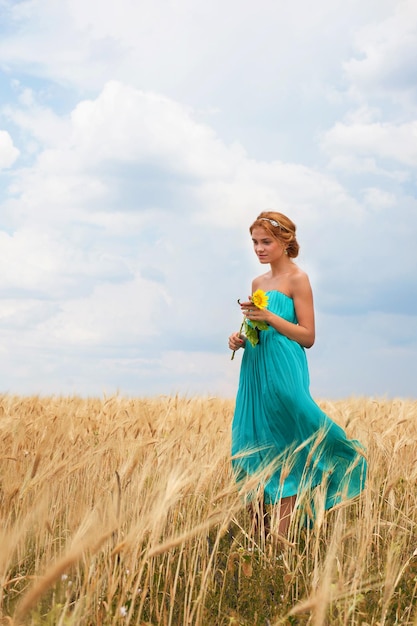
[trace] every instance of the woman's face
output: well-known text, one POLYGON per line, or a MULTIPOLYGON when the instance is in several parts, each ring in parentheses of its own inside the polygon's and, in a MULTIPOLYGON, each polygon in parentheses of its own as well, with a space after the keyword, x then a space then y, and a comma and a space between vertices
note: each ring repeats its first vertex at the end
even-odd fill
POLYGON ((270 263, 279 259, 284 253, 284 244, 277 239, 271 236, 270 233, 261 227, 255 227, 252 231, 252 239, 255 253, 261 263, 270 263))

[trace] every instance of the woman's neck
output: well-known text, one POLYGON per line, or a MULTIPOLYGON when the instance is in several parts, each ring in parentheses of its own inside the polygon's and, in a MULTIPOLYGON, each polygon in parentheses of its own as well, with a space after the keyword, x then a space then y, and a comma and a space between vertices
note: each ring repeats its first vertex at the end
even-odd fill
POLYGON ((280 259, 274 263, 270 263, 271 273, 271 278, 276 278, 291 271, 295 265, 292 260, 287 257, 283 258, 285 259, 280 259))

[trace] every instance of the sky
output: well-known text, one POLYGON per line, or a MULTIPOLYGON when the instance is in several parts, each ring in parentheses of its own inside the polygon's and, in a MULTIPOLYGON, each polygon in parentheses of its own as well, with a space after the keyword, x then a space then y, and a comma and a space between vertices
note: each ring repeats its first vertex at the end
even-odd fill
POLYGON ((242 323, 237 299, 249 295, 253 278, 264 271, 254 256, 248 228, 261 210, 279 210, 296 222, 300 253, 297 264, 308 273, 313 288, 316 317, 316 344, 307 351, 313 396, 332 400, 355 396, 416 398, 417 326, 417 2, 413 0, 256 0, 117 0, 0 0, 0 392, 17 394, 105 396, 196 395, 235 397, 242 351, 231 361, 226 339, 242 323))

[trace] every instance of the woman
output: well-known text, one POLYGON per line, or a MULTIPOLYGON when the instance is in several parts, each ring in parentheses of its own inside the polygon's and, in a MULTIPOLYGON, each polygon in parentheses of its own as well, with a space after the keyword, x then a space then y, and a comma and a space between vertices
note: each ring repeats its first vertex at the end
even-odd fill
POLYGON ((233 466, 238 480, 259 474, 263 490, 263 499, 266 504, 280 504, 278 534, 286 535, 297 497, 301 500, 307 493, 310 501, 314 496, 314 488, 320 485, 325 494, 324 508, 328 509, 344 499, 358 495, 365 485, 366 463, 357 441, 347 439, 345 432, 322 411, 310 396, 308 368, 304 349, 313 346, 315 335, 313 298, 308 276, 293 261, 299 250, 294 222, 281 213, 269 211, 260 214, 250 228, 254 250, 261 264, 270 266, 270 270, 253 280, 252 294, 258 290, 266 292, 268 303, 266 308, 258 308, 250 299, 240 305, 250 327, 265 321, 267 329, 258 331, 258 343, 254 346, 241 333, 233 333, 229 338, 229 348, 234 351, 244 347, 240 378, 232 429, 232 444, 233 466))

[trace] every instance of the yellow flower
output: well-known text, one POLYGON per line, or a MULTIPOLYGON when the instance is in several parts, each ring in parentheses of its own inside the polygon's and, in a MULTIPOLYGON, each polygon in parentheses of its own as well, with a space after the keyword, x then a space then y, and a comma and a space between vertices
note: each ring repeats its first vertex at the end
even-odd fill
POLYGON ((268 296, 263 290, 259 289, 253 293, 253 294, 251 298, 252 303, 258 308, 260 309, 264 309, 267 307, 268 303, 268 296))

